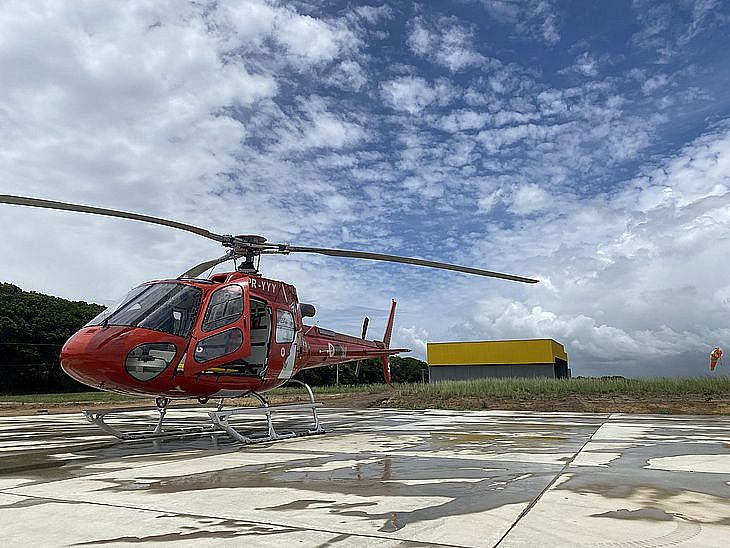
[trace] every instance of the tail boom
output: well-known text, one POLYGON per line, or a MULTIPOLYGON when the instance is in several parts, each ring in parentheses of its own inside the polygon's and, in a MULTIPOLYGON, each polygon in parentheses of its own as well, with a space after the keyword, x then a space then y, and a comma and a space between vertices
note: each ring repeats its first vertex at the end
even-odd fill
POLYGON ((390 348, 396 305, 397 301, 393 300, 382 341, 366 340, 339 333, 315 326, 304 326, 304 341, 301 370, 338 364, 376 357, 381 363, 386 383, 391 384, 389 357, 396 354, 411 351, 406 348, 390 348))

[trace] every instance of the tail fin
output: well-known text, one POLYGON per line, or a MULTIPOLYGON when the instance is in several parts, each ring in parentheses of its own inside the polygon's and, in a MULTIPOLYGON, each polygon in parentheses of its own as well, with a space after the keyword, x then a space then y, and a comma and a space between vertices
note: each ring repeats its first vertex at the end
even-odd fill
POLYGON ((389 348, 391 339, 394 318, 396 306, 396 300, 392 300, 390 312, 383 339, 384 345, 385 343, 386 348, 389 348))
MULTIPOLYGON (((392 299, 391 309, 383 338, 383 342, 386 348, 390 348, 391 339, 396 306, 396 301, 392 299)), ((389 356, 383 356, 380 358, 383 369, 384 377, 387 384, 391 385, 391 374, 390 369, 389 356)))
MULTIPOLYGON (((366 340, 367 331, 369 323, 369 317, 365 316, 363 323, 362 330, 361 339, 366 340)), ((359 377, 359 370, 363 360, 357 360, 355 368, 355 378, 357 383, 359 377)))

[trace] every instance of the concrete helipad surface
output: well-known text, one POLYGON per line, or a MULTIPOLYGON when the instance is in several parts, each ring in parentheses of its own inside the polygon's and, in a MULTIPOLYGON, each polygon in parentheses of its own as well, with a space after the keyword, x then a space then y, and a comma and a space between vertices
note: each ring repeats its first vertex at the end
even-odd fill
MULTIPOLYGON (((79 414, 0 418, 0 546, 76 546, 152 544, 278 546, 600 546, 604 547, 727 546, 730 538, 730 417, 649 416, 564 413, 367 410, 322 410, 321 417, 330 434, 245 447, 212 437, 168 441, 120 443, 99 432, 79 414)), ((143 421, 144 413, 128 418, 128 424, 143 421)))

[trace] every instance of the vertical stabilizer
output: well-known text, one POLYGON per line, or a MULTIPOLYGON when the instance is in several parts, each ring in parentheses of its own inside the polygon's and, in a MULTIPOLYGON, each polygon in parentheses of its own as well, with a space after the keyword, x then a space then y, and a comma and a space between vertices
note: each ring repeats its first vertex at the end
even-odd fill
POLYGON ((393 300, 392 301, 389 317, 387 322, 383 339, 386 348, 389 348, 391 340, 394 318, 397 301, 393 300))
MULTIPOLYGON (((390 348, 394 318, 397 301, 393 300, 392 301, 389 317, 386 326, 383 338, 383 342, 386 348, 390 348)), ((385 381, 387 384, 391 384, 391 374, 390 369, 389 356, 382 356, 380 359, 382 364, 385 381)))

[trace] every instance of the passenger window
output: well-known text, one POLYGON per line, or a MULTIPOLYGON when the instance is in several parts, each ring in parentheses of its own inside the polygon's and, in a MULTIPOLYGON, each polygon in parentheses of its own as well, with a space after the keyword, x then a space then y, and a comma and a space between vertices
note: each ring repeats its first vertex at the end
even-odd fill
POLYGON ((277 310, 276 335, 276 343, 289 343, 293 341, 295 332, 293 315, 289 311, 283 310, 277 310))
POLYGON ((243 340, 243 335, 241 330, 235 328, 217 334, 202 340, 196 345, 195 352, 195 362, 203 363, 211 360, 234 352, 242 346, 243 340))
POLYGON ((202 331, 211 331, 231 323, 240 318, 243 312, 243 295, 242 288, 237 285, 230 285, 222 288, 216 291, 211 298, 203 320, 202 327, 202 331))

